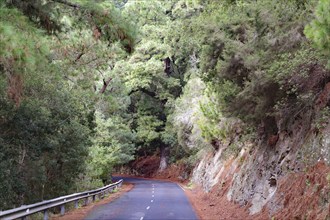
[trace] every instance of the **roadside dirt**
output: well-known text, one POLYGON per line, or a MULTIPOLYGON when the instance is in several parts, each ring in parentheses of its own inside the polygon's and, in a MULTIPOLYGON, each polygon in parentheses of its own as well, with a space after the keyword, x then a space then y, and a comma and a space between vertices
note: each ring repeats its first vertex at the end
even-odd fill
POLYGON ((293 173, 282 178, 279 182, 278 190, 273 201, 272 202, 277 206, 268 206, 263 209, 258 219, 270 218, 279 219, 313 219, 326 220, 330 219, 330 167, 323 162, 320 162, 310 168, 305 172, 293 173), (267 208, 272 207, 272 209, 267 208))
MULTIPOLYGON (((175 182, 179 184, 184 190, 190 202, 193 206, 199 218, 204 220, 210 220, 214 219, 219 220, 233 220, 252 219, 247 210, 247 207, 241 207, 237 204, 228 201, 226 197, 226 193, 230 185, 232 177, 230 175, 225 183, 226 184, 218 184, 214 186, 210 193, 205 192, 201 187, 197 186, 191 187, 187 187, 189 184, 189 179, 182 178, 182 174, 185 173, 190 174, 191 170, 187 172, 186 167, 182 164, 177 165, 173 164, 161 173, 157 172, 158 166, 152 166, 148 168, 148 175, 145 175, 144 177, 161 180, 175 182)), ((144 170, 146 169, 141 169, 141 165, 144 166, 156 160, 154 156, 149 158, 148 157, 142 158, 134 165, 138 165, 136 168, 140 170, 144 170)), ((227 171, 223 173, 226 175, 227 171)))
MULTIPOLYGON (((189 180, 182 178, 182 173, 188 171, 184 170, 187 168, 183 164, 175 165, 170 165, 167 169, 160 173, 156 171, 158 171, 158 166, 155 166, 154 163, 159 164, 159 159, 155 156, 150 157, 146 157, 138 159, 134 164, 133 169, 140 171, 148 171, 139 176, 140 178, 149 179, 157 179, 165 181, 169 181, 178 183, 184 189, 187 196, 190 202, 193 206, 199 218, 204 220, 210 220, 214 219, 218 220, 223 219, 233 220, 252 219, 247 210, 247 208, 243 208, 238 205, 228 201, 225 195, 227 191, 231 181, 231 176, 225 184, 219 184, 213 187, 212 191, 208 193, 204 191, 201 187, 195 186, 192 188, 186 186, 189 185, 189 180), (154 164, 151 166, 147 165, 154 164)), ((116 174, 123 176, 134 176, 127 174, 129 175, 116 174)))
POLYGON ((232 220, 253 219, 249 215, 248 211, 237 204, 232 203, 227 200, 226 196, 220 195, 214 190, 208 193, 204 192, 202 188, 198 187, 194 187, 193 189, 186 189, 186 193, 196 212, 200 219, 205 220, 215 219, 218 220, 232 220))
MULTIPOLYGON (((178 165, 173 165, 161 173, 157 173, 157 166, 148 167, 148 173, 145 177, 175 182, 180 184, 185 190, 185 192, 200 219, 211 220, 211 219, 222 220, 246 220, 287 219, 330 219, 330 167, 323 162, 320 162, 305 171, 297 173, 291 173, 283 177, 278 180, 278 188, 277 192, 272 200, 268 202, 260 212, 255 215, 249 215, 249 209, 251 204, 247 204, 243 206, 227 200, 227 193, 232 181, 232 175, 226 175, 227 171, 225 169, 223 176, 227 176, 223 182, 214 186, 210 192, 205 192, 200 186, 191 186, 188 181, 181 178, 183 172, 185 167, 178 165)), ((156 159, 154 157, 149 160, 145 158, 138 163, 143 166, 150 163, 156 159)))
MULTIPOLYGON (((115 176, 118 175, 128 177, 132 177, 136 178, 158 180, 174 182, 180 185, 184 190, 186 195, 193 206, 196 213, 201 220, 249 220, 255 219, 248 215, 247 207, 243 208, 238 205, 228 201, 225 195, 226 190, 221 193, 216 189, 220 186, 215 186, 211 192, 207 193, 200 187, 196 186, 192 188, 187 187, 188 182, 180 180, 173 175, 168 176, 169 172, 174 169, 169 167, 169 170, 165 170, 162 174, 151 177, 145 177, 120 174, 113 175, 115 176)), ((229 187, 225 186, 221 186, 224 187, 229 187)))
POLYGON ((132 170, 135 170, 135 173, 131 173, 131 174, 146 177, 152 177, 157 171, 159 167, 160 159, 160 157, 155 155, 154 156, 142 157, 138 158, 128 166, 132 168, 132 170))
POLYGON ((78 209, 68 211, 64 216, 62 216, 56 215, 51 217, 51 220, 80 220, 84 218, 91 210, 97 206, 111 202, 118 198, 123 194, 129 191, 133 188, 133 184, 128 183, 124 183, 118 192, 116 192, 112 194, 108 197, 102 200, 92 203, 87 206, 84 206, 78 209))
POLYGON ((200 219, 205 220, 251 220, 282 219, 320 219, 324 220, 330 219, 330 167, 321 161, 311 167, 307 170, 295 173, 293 172, 278 179, 278 188, 276 193, 272 199, 265 205, 261 212, 254 215, 249 215, 249 209, 251 205, 249 203, 243 206, 227 200, 227 193, 232 183, 232 175, 226 175, 230 171, 225 169, 221 177, 224 181, 220 182, 212 188, 211 192, 206 192, 200 187, 189 184, 189 180, 182 178, 182 173, 186 171, 184 165, 172 165, 161 173, 157 173, 158 166, 149 166, 147 165, 158 160, 154 157, 150 158, 144 158, 139 160, 137 168, 141 170, 147 170, 148 175, 141 175, 141 178, 149 178, 175 182, 181 185, 200 219))
POLYGON ((126 167, 122 167, 122 169, 117 171, 117 175, 124 176, 131 176, 145 178, 150 178, 162 180, 167 180, 176 182, 185 183, 189 181, 188 179, 191 172, 192 172, 191 168, 189 169, 184 163, 178 164, 171 164, 168 168, 161 172, 158 171, 160 160, 159 156, 154 155, 152 156, 140 157, 129 165, 130 168, 126 167))
POLYGON ((298 173, 293 173, 280 178, 278 190, 273 200, 266 204, 261 212, 255 215, 249 215, 248 209, 251 205, 247 204, 246 206, 241 207, 237 204, 227 201, 226 194, 229 186, 217 184, 209 193, 204 192, 201 187, 195 187, 191 189, 186 189, 186 193, 194 207, 200 218, 207 220, 211 219, 224 220, 240 220, 244 219, 249 220, 286 219, 312 219, 325 220, 330 219, 330 167, 323 162, 319 162, 307 171, 298 173))

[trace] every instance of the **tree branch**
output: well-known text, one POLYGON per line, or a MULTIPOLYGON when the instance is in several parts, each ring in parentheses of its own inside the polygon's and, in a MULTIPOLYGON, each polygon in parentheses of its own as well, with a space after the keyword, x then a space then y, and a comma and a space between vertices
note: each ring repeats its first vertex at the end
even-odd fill
POLYGON ((113 78, 109 78, 106 82, 103 78, 103 83, 104 83, 102 88, 99 93, 102 94, 105 92, 107 87, 110 83, 112 79, 113 78))
POLYGON ((130 96, 131 95, 136 92, 142 92, 154 98, 156 98, 156 93, 154 92, 149 91, 143 88, 138 88, 138 89, 130 91, 128 95, 130 96))
POLYGON ((53 0, 51 1, 59 3, 75 8, 80 8, 81 6, 77 4, 72 3, 65 0, 53 0))

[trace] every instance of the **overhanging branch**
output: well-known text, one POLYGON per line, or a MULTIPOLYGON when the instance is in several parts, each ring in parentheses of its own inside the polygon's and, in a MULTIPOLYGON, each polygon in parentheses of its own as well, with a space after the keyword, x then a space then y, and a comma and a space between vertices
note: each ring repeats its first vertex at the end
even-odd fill
POLYGON ((54 2, 60 3, 68 6, 76 8, 80 8, 81 6, 77 4, 72 3, 65 0, 51 0, 54 2))

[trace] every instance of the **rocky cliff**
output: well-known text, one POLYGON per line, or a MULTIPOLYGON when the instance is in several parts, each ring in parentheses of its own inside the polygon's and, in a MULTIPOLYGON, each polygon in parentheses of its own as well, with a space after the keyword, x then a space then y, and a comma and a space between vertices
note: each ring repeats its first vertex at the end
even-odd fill
MULTIPOLYGON (((330 126, 328 120, 322 120, 324 112, 319 110, 321 105, 328 105, 330 98, 329 91, 330 85, 329 82, 318 96, 312 108, 303 110, 293 118, 289 131, 280 131, 275 135, 258 139, 254 142, 241 142, 235 139, 227 142, 218 144, 218 149, 204 154, 203 158, 194 169, 192 176, 192 181, 197 184, 202 185, 205 191, 223 191, 219 195, 223 194, 228 200, 248 209, 250 214, 256 216, 261 213, 269 218, 282 219, 325 219, 330 218, 330 126), (240 152, 231 156, 225 154, 232 144, 240 145, 240 152)), ((280 119, 276 121, 279 127, 280 119)))

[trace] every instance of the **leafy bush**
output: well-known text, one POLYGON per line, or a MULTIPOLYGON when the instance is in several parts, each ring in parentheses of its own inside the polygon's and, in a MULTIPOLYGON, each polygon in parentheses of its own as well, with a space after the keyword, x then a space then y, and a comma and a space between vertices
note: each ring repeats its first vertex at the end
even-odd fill
POLYGON ((307 37, 311 40, 312 40, 316 47, 322 51, 327 58, 328 56, 328 66, 330 69, 330 37, 329 39, 330 33, 330 12, 329 10, 330 6, 330 2, 327 0, 320 0, 316 8, 315 13, 315 17, 316 17, 310 24, 305 27, 305 33, 307 37))

